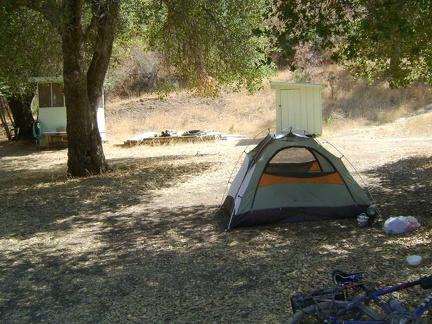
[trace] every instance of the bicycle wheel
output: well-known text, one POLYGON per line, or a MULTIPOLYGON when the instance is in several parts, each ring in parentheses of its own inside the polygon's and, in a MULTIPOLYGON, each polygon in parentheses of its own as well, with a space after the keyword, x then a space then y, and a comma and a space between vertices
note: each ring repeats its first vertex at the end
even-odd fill
MULTIPOLYGON (((335 323, 334 315, 347 307, 349 303, 343 302, 334 303, 332 302, 324 302, 309 306, 298 311, 292 316, 288 323, 290 324, 303 323, 335 323)), ((344 315, 337 318, 338 321, 349 320, 365 321, 369 320, 385 320, 382 316, 374 310, 362 304, 358 304, 344 315)))

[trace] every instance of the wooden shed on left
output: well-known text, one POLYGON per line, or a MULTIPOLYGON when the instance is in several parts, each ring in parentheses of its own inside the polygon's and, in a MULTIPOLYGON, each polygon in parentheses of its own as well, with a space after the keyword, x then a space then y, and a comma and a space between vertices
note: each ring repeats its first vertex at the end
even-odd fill
MULTIPOLYGON (((28 80, 37 83, 37 121, 36 125, 37 129, 34 129, 34 135, 39 138, 39 146, 46 147, 61 144, 67 144, 67 126, 66 109, 64 93, 63 80, 61 77, 35 77, 28 80)), ((97 119, 98 127, 102 141, 106 141, 106 131, 104 105, 104 97, 102 93, 102 97, 99 101, 99 106, 97 112, 97 119)))

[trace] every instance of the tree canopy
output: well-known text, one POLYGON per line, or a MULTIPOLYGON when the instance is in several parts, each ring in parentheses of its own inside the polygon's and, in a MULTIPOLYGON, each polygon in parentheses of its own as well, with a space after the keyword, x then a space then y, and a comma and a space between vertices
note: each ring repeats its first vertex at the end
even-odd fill
POLYGON ((268 57, 272 48, 269 40, 265 33, 266 25, 264 18, 269 10, 270 2, 251 0, 239 2, 235 1, 190 0, 176 1, 165 0, 163 10, 159 9, 148 10, 146 20, 151 27, 148 31, 148 37, 151 47, 163 54, 169 64, 177 69, 178 74, 187 77, 187 84, 195 88, 203 86, 202 81, 207 82, 210 87, 213 79, 219 84, 229 86, 241 87, 245 86, 252 90, 260 86, 264 77, 270 76, 271 68, 268 57))
POLYGON ((57 75, 61 74, 61 45, 59 36, 57 32, 49 22, 39 13, 24 7, 20 8, 14 7, 4 7, 0 11, 0 44, 5 45, 0 47, 0 84, 8 87, 3 91, 16 94, 28 92, 28 78, 36 76, 57 75))
POLYGON ((300 0, 296 1, 277 1, 277 8, 276 15, 284 26, 277 31, 278 40, 282 47, 288 45, 292 53, 294 46, 303 43, 310 43, 320 51, 326 50, 331 51, 333 59, 348 68, 353 75, 367 78, 372 81, 379 80, 386 80, 392 87, 408 86, 417 81, 432 85, 432 25, 430 24, 432 12, 432 0, 424 0, 405 1, 397 0, 348 0, 344 1, 330 0, 326 1, 314 0, 300 0))
POLYGON ((29 77, 44 75, 61 75, 61 48, 60 39, 56 30, 38 12, 24 8, 19 9, 14 6, 0 10, 0 48, 0 94, 7 98, 14 119, 15 129, 19 129, 19 138, 33 138, 32 125, 34 120, 30 105, 35 91, 35 85, 28 82, 29 77))
POLYGON ((346 35, 346 41, 337 54, 338 59, 346 62, 346 66, 355 74, 372 80, 377 79, 387 80, 393 87, 406 86, 416 81, 432 84, 432 27, 430 23, 432 16, 432 1, 401 1, 391 0, 389 1, 362 1, 362 6, 359 11, 358 18, 352 20, 350 24, 351 31, 346 35))

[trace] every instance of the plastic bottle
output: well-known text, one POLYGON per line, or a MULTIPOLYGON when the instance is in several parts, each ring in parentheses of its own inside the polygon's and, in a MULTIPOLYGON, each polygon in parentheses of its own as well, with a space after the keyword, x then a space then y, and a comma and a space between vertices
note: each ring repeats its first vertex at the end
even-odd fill
POLYGON ((390 298, 389 301, 389 307, 394 311, 395 311, 400 314, 404 314, 409 312, 409 310, 399 301, 395 299, 390 298))

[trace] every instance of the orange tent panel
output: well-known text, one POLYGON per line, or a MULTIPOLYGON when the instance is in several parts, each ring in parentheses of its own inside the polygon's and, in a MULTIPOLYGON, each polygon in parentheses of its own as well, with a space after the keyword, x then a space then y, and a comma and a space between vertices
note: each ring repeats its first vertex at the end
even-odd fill
POLYGON ((342 185, 345 183, 339 173, 335 172, 334 173, 322 175, 318 175, 313 177, 299 177, 283 176, 279 176, 267 174, 262 174, 258 187, 268 186, 273 184, 294 183, 305 183, 328 184, 335 184, 342 185))

